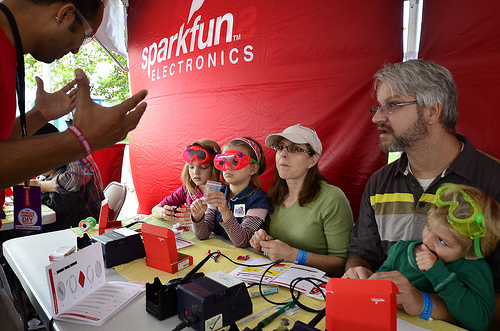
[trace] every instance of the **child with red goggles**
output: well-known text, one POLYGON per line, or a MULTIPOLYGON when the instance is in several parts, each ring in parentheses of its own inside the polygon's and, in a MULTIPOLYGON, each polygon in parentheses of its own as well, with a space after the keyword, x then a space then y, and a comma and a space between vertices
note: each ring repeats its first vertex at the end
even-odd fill
POLYGON ((207 239, 212 232, 230 239, 236 247, 247 247, 254 232, 263 227, 266 215, 272 213, 274 209, 262 188, 258 176, 263 173, 266 167, 266 162, 261 145, 251 138, 241 137, 230 141, 224 146, 222 154, 218 154, 214 160, 214 166, 221 171, 224 179, 228 184, 224 192, 215 191, 208 193, 205 198, 207 204, 201 199, 195 200, 191 206, 191 219, 193 223, 193 233, 200 239, 207 239))
POLYGON ((183 153, 183 156, 187 163, 192 164, 192 162, 196 159, 199 164, 210 164, 214 158, 214 156, 213 151, 211 151, 200 146, 192 146, 186 148, 183 153))
POLYGON ((226 171, 226 166, 234 170, 239 170, 245 167, 250 164, 255 164, 259 167, 259 162, 252 158, 248 155, 236 150, 229 150, 217 155, 214 160, 214 166, 218 169, 222 171, 226 171))
POLYGON ((190 217, 190 205, 196 199, 202 198, 207 180, 218 181, 221 173, 214 166, 212 162, 216 154, 220 152, 220 147, 215 141, 208 139, 203 139, 194 142, 186 147, 183 153, 183 157, 186 162, 182 171, 181 178, 183 184, 174 192, 165 198, 157 205, 152 210, 152 215, 157 218, 177 221, 184 225, 191 224, 190 217))

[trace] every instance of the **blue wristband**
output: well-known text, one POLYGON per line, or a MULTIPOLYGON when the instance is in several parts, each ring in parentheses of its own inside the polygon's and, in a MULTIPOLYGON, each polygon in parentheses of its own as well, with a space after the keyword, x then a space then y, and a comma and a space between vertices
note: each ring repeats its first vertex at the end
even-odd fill
POLYGON ((295 263, 302 265, 304 265, 307 259, 308 253, 306 251, 302 250, 299 249, 299 250, 295 263))
POLYGON ((431 318, 431 314, 433 309, 433 302, 429 294, 425 293, 426 292, 421 292, 423 296, 424 300, 424 304, 423 309, 420 315, 418 316, 426 320, 428 320, 431 318))

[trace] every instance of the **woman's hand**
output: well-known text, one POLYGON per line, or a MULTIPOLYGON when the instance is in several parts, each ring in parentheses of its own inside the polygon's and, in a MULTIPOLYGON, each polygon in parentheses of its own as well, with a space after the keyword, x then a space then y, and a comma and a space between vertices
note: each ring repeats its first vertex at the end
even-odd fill
POLYGON ((201 199, 197 199, 191 204, 190 209, 192 217, 193 222, 199 222, 203 217, 207 209, 207 205, 203 203, 203 198, 199 198, 201 199))
POLYGON ((298 254, 298 249, 292 247, 288 245, 280 240, 270 240, 266 241, 261 241, 261 251, 273 261, 280 259, 282 259, 286 262, 295 262, 296 258, 298 254))
POLYGON ((260 230, 256 231, 250 240, 250 245, 258 252, 262 252, 261 242, 264 241, 272 240, 273 238, 269 235, 268 235, 266 231, 262 229, 258 229, 260 230))

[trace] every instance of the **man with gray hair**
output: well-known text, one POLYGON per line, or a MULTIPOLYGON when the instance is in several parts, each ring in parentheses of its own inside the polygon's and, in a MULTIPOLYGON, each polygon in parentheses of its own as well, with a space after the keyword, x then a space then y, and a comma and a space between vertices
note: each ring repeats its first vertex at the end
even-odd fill
MULTIPOLYGON (((399 240, 422 240, 422 231, 426 223, 426 213, 434 203, 436 190, 444 183, 466 184, 481 189, 500 202, 500 164, 478 150, 464 137, 455 132, 458 116, 458 92, 451 73, 442 66, 422 60, 412 60, 386 66, 374 75, 374 86, 379 106, 369 109, 379 132, 380 146, 383 152, 403 152, 400 159, 383 167, 373 174, 367 184, 362 198, 359 217, 352 232, 344 278, 383 278, 393 280, 399 287, 398 303, 411 315, 420 315, 424 306, 423 295, 403 275, 396 271, 372 275, 381 265, 386 258, 390 247, 399 240)), ((488 261, 493 273, 497 301, 495 319, 500 320, 500 252, 498 248, 488 261)), ((438 295, 430 294, 434 303, 431 318, 455 321, 438 295)))

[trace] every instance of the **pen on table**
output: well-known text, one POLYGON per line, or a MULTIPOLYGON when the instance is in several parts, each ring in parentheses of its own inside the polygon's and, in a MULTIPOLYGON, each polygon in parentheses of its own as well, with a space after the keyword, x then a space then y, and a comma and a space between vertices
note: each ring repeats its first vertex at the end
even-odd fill
POLYGON ((264 319, 260 322, 258 324, 253 330, 260 330, 265 326, 267 325, 280 315, 293 307, 296 304, 292 301, 282 307, 277 311, 264 319))
MULTIPOLYGON (((277 287, 273 287, 271 288, 262 290, 262 294, 265 295, 267 295, 277 293, 279 292, 279 288, 277 287)), ((257 291, 249 293, 251 299, 252 298, 256 297, 261 296, 261 294, 260 291, 257 291)))

